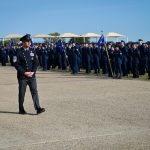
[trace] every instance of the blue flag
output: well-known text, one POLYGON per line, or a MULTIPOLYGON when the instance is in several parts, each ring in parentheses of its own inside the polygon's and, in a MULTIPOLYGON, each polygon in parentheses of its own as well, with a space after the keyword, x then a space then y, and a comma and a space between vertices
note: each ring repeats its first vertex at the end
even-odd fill
POLYGON ((100 47, 101 46, 105 46, 106 43, 105 40, 103 33, 98 41, 97 45, 100 47))
POLYGON ((64 49, 64 46, 61 40, 58 40, 57 44, 56 42, 56 47, 59 48, 63 53, 64 49))
POLYGON ((14 46, 15 44, 15 40, 13 39, 11 39, 10 47, 14 46))

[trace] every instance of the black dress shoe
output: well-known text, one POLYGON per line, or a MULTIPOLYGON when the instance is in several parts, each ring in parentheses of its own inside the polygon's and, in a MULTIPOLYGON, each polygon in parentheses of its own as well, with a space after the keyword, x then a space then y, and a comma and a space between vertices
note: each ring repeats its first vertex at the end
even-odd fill
POLYGON ((39 114, 45 112, 45 108, 41 108, 37 109, 37 114, 39 114))
POLYGON ((19 115, 20 114, 24 115, 28 113, 25 111, 19 111, 19 115))

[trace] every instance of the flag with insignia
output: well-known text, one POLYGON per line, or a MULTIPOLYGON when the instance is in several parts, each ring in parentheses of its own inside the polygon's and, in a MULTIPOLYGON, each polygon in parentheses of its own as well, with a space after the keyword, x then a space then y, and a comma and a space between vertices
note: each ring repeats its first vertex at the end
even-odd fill
POLYGON ((64 46, 62 41, 61 40, 57 40, 59 41, 56 43, 56 48, 58 48, 62 51, 64 51, 64 46))
POLYGON ((97 44, 100 48, 100 46, 105 46, 106 43, 105 40, 103 33, 97 43, 97 44))

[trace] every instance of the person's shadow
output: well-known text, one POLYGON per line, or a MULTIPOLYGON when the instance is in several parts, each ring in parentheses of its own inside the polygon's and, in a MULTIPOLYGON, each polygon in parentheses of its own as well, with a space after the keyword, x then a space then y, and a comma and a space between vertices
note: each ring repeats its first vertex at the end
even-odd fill
MULTIPOLYGON (((5 111, 0 111, 0 114, 16 114, 20 115, 19 112, 15 112, 5 111)), ((26 115, 36 115, 38 114, 26 113, 28 114, 23 114, 26 115)))

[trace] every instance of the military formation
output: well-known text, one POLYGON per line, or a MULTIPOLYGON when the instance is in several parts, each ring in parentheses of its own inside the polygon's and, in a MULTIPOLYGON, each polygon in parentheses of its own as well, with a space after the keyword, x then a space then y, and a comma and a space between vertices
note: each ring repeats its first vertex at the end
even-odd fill
MULTIPOLYGON (((33 43, 32 47, 36 52, 38 60, 38 67, 45 71, 52 69, 66 70, 69 68, 72 74, 78 74, 81 70, 88 74, 92 72, 96 74, 102 74, 110 76, 108 77, 113 77, 120 80, 123 76, 127 76, 132 74, 133 78, 139 78, 140 75, 144 75, 148 72, 148 77, 150 80, 150 42, 144 43, 141 39, 136 42, 130 42, 126 43, 123 41, 115 43, 109 42, 100 46, 96 43, 87 43, 79 44, 74 42, 64 43, 60 40, 55 43, 33 43)), ((3 67, 9 62, 14 67, 13 60, 14 56, 16 56, 22 45, 14 45, 12 46, 0 46, 0 61, 3 67)))

